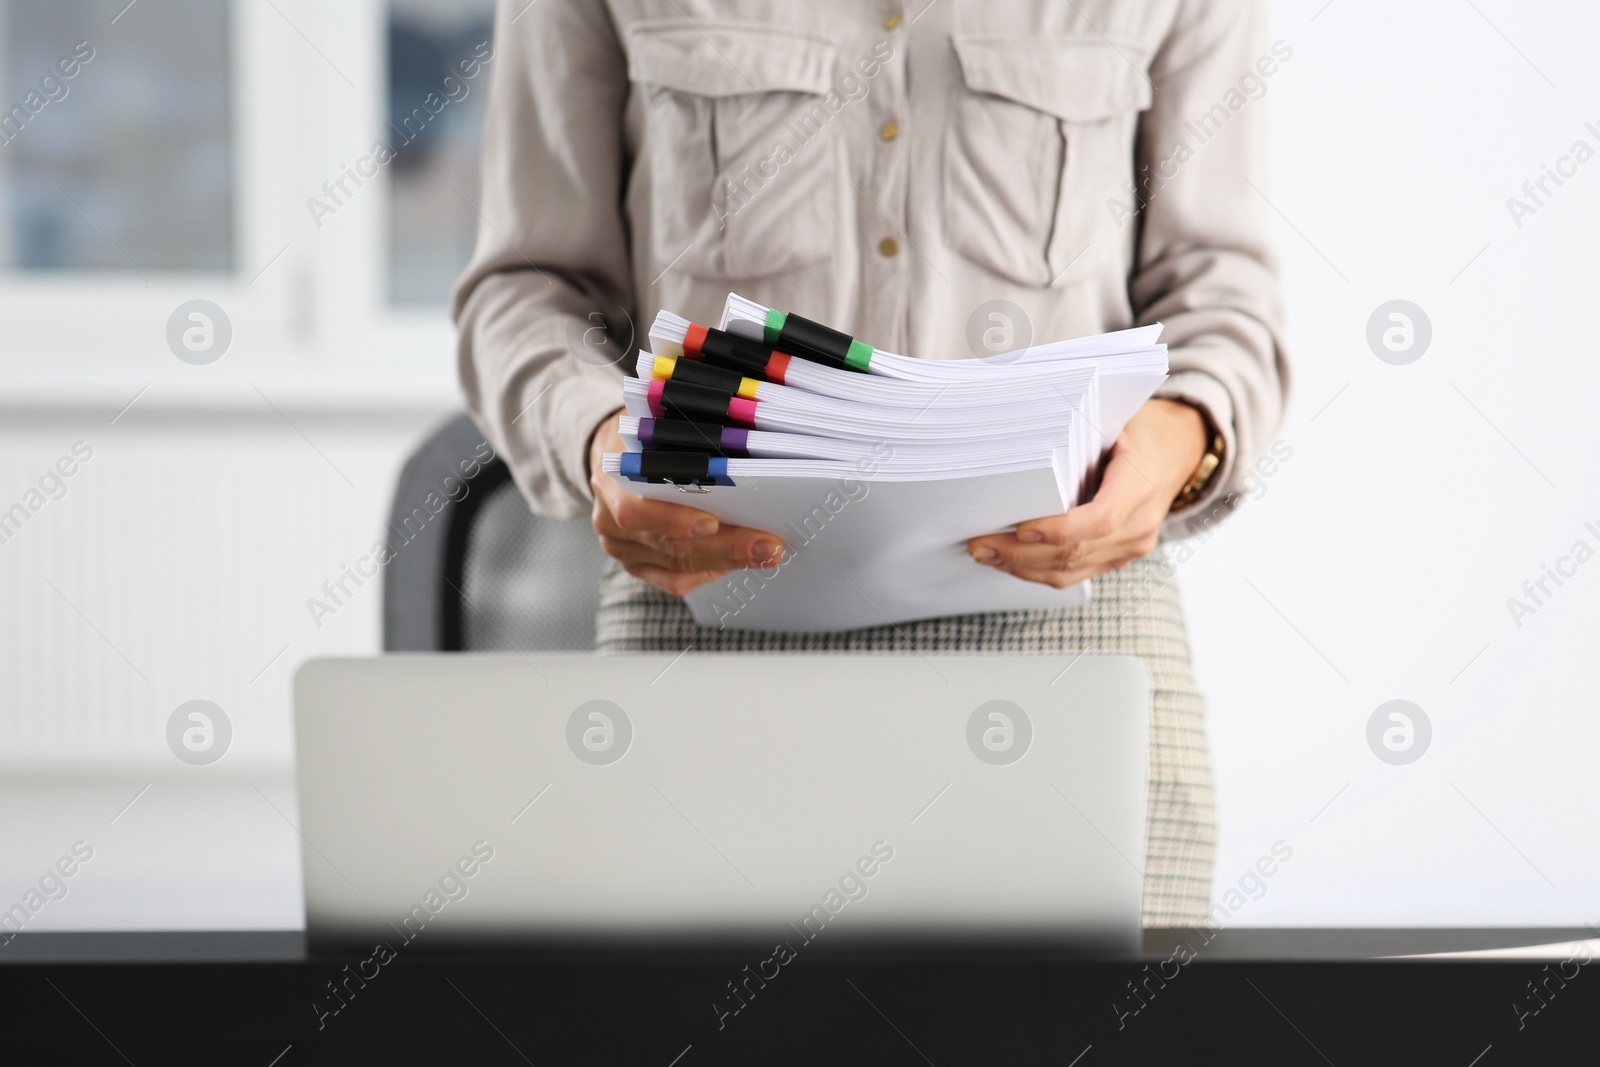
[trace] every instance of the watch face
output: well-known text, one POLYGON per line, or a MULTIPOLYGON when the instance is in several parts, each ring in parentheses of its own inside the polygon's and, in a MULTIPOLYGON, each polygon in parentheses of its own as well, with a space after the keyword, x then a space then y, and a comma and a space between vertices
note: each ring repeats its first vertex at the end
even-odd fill
POLYGON ((1210 448, 1200 461, 1192 477, 1173 501, 1172 508, 1176 509, 1186 506, 1202 495, 1220 466, 1225 447, 1224 438, 1219 434, 1214 437, 1210 448))

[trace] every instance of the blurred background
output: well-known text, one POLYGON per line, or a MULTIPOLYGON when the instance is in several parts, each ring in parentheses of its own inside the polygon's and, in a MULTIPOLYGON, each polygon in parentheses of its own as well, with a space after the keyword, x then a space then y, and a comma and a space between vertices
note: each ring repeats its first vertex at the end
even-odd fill
MULTIPOLYGON (((369 580, 328 614, 308 606, 380 537, 399 465, 432 427, 459 410, 446 299, 477 226, 478 132, 492 64, 492 0, 0 0, 0 882, 4 907, 79 839, 96 849, 68 896, 37 914, 34 928, 295 928, 302 920, 292 786, 290 679, 307 657, 379 650, 381 588, 369 580), (166 735, 173 710, 194 699, 222 708, 232 731, 225 757, 202 767, 175 760, 166 735)), ((1231 916, 1236 925, 1573 925, 1600 919, 1600 778, 1592 772, 1600 743, 1600 467, 1594 249, 1600 215, 1600 75, 1586 52, 1600 33, 1600 11, 1572 0, 1520 6, 1507 0, 1274 0, 1274 33, 1293 53, 1245 106, 1270 108, 1274 134, 1269 207, 1284 265, 1295 376, 1292 412, 1243 512, 1178 553, 1200 679, 1208 697, 1221 826, 1215 894, 1222 901, 1274 841, 1291 845, 1294 859, 1231 916), (1392 700, 1405 700, 1409 739, 1385 746, 1392 700)))

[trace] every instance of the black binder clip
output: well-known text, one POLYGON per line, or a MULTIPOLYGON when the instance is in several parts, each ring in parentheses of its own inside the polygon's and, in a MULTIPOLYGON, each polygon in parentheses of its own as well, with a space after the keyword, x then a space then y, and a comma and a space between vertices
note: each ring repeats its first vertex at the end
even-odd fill
POLYGON ((620 473, 631 480, 661 484, 668 483, 676 485, 681 493, 710 493, 710 485, 734 485, 727 473, 727 458, 704 453, 647 451, 622 454, 620 473))

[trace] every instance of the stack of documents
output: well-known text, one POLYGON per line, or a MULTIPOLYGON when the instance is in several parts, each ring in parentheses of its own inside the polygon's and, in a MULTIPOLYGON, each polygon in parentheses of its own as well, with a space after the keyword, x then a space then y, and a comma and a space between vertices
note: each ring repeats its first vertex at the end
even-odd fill
POLYGON ((1167 376, 1167 356, 1158 325, 1036 346, 990 359, 925 360, 889 353, 802 317, 763 307, 732 293, 717 329, 661 312, 633 376, 624 380, 622 433, 628 452, 604 456, 604 469, 633 493, 701 508, 729 524, 769 530, 786 543, 781 562, 732 574, 687 596, 697 623, 721 627, 796 632, 838 631, 948 615, 1077 605, 1091 596, 1090 582, 1063 590, 1021 580, 972 561, 964 546, 972 537, 1014 529, 1021 521, 1059 514, 1083 499, 1088 478, 1126 422, 1167 376))

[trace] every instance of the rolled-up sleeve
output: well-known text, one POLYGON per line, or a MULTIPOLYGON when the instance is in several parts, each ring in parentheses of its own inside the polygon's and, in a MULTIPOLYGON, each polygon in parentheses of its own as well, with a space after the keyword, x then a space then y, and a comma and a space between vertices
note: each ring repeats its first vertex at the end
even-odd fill
POLYGON ((624 111, 628 86, 625 58, 605 5, 586 0, 503 0, 498 4, 491 94, 484 127, 483 178, 476 250, 453 295, 453 313, 459 330, 458 369, 468 408, 536 510, 555 518, 577 518, 589 509, 587 442, 598 421, 621 406, 621 363, 592 355, 629 342, 632 330, 617 328, 616 316, 633 314, 628 235, 621 202, 626 162, 624 111), (608 322, 614 330, 597 346, 594 338, 608 322))
POLYGON ((1268 244, 1266 190, 1267 98, 1284 56, 1268 45, 1266 4, 1257 0, 1184 0, 1172 29, 1152 63, 1153 103, 1141 122, 1137 161, 1142 189, 1142 229, 1129 291, 1139 323, 1164 322, 1172 375, 1157 395, 1186 401, 1201 409, 1225 439, 1226 457, 1202 499, 1168 518, 1164 536, 1180 539, 1208 528, 1238 504, 1251 465, 1267 447, 1280 426, 1288 386, 1276 261, 1268 244))

